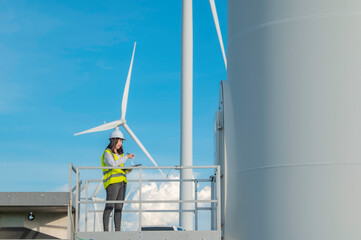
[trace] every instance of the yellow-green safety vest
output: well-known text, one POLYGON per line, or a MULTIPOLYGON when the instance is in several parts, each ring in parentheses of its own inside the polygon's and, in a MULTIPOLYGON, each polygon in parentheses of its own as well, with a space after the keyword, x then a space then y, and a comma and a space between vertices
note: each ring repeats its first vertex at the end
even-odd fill
MULTIPOLYGON (((104 188, 106 188, 111 184, 122 182, 125 181, 123 182, 127 183, 126 172, 122 169, 102 169, 103 173, 103 180, 104 188)), ((101 165, 102 167, 106 167, 107 166, 104 161, 104 156, 105 152, 107 152, 112 155, 115 161, 118 161, 119 157, 115 154, 109 149, 106 149, 103 154, 101 158, 101 165)), ((124 163, 119 166, 124 167, 124 163)), ((125 155, 123 154, 119 156, 122 157, 125 155)))

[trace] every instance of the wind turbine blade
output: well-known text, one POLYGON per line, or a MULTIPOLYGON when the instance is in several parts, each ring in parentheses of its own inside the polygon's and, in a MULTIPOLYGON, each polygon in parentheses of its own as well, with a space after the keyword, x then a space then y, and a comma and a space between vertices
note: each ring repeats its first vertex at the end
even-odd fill
POLYGON ((134 56, 136 47, 136 42, 135 42, 132 56, 130 66, 128 73, 128 74, 125 86, 123 96, 121 108, 121 119, 124 120, 125 118, 127 106, 128 97, 129 93, 130 80, 132 71, 133 63, 134 56))
POLYGON ((219 41, 221 49, 223 56, 224 61, 226 70, 227 70, 227 61, 226 57, 225 52, 223 41, 223 38, 222 38, 220 26, 217 13, 215 2, 214 0, 209 0, 212 12, 212 13, 216 28, 219 41))
MULTIPOLYGON (((135 184, 131 185, 131 187, 129 191, 124 200, 125 201, 127 201, 129 197, 132 192, 135 185, 133 185, 135 184)), ((128 203, 124 203, 123 208, 124 209, 125 209, 128 203)))
MULTIPOLYGON (((133 184, 130 189, 124 200, 125 201, 127 201, 130 195, 133 191, 133 189, 135 185, 133 184)), ((124 231, 125 231, 124 225, 123 222, 125 221, 121 222, 121 230, 124 231)), ((124 209, 127 207, 128 203, 124 203, 123 208, 124 209)))
MULTIPOLYGON (((137 144, 142 150, 146 155, 152 162, 157 168, 158 166, 157 164, 148 152, 143 145, 131 130, 127 124, 122 124, 122 125, 124 128, 128 133, 134 140, 137 144)), ((166 177, 162 170, 160 169, 158 169, 164 177, 165 179, 166 177)))
MULTIPOLYGON (((94 228, 94 231, 100 230, 101 230, 101 224, 100 219, 102 218, 98 215, 101 215, 97 212, 96 211, 94 216, 95 218, 94 220, 96 224, 96 230, 94 228)), ((97 197, 96 197, 100 190, 102 185, 103 185, 101 180, 98 185, 93 195, 89 200, 96 201, 97 199, 97 197)), ((93 203, 94 210, 97 211, 98 209, 98 207, 96 203, 93 203)), ((102 200, 104 199, 99 199, 102 200)))
MULTIPOLYGON (((95 225, 96 223, 94 231, 101 231, 102 227, 101 218, 102 220, 102 213, 100 213, 97 211, 101 209, 98 208, 98 204, 94 203, 93 204, 94 210, 96 211, 95 213, 95 217, 94 221, 95 225)), ((98 201, 96 200, 103 201, 106 199, 98 198, 93 196, 91 199, 93 200, 91 201, 98 201)))
POLYGON ((115 121, 101 125, 85 131, 74 134, 74 136, 75 136, 88 133, 102 131, 108 130, 116 127, 122 124, 123 122, 120 120, 116 120, 118 121, 115 121))
POLYGON ((95 198, 99 192, 102 185, 103 185, 102 182, 99 182, 99 183, 94 193, 92 198, 95 198))

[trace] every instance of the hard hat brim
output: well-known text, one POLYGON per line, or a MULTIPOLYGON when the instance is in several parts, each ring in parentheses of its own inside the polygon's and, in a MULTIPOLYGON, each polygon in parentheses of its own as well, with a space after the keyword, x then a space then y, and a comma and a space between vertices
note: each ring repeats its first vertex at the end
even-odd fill
POLYGON ((124 138, 115 137, 113 138, 109 138, 109 140, 114 139, 118 139, 127 140, 124 138))

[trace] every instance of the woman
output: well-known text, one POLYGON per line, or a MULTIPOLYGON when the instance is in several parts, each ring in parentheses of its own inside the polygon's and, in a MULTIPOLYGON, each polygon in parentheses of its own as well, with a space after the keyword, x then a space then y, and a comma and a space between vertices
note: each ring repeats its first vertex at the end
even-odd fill
MULTIPOLYGON (((106 201, 113 201, 117 200, 122 201, 125 197, 127 181, 126 174, 132 170, 116 169, 103 169, 103 183, 106 190, 106 201)), ((110 141, 101 158, 101 163, 102 167, 108 166, 115 167, 119 166, 123 167, 127 159, 131 159, 136 155, 130 154, 124 156, 123 148, 122 146, 125 139, 122 133, 117 129, 111 133, 109 140, 110 141)), ((114 217, 115 231, 120 231, 123 203, 106 203, 103 215, 103 223, 104 231, 109 231, 109 223, 110 215, 115 205, 114 217)))

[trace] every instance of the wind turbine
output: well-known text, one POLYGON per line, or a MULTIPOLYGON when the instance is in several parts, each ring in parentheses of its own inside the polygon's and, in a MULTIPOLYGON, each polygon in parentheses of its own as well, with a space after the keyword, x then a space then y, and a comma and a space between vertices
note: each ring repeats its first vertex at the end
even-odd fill
POLYGON ((104 201, 104 199, 98 198, 97 199, 97 195, 100 191, 102 184, 103 186, 102 181, 100 181, 92 197, 88 198, 87 200, 93 201, 94 214, 94 231, 101 230, 102 224, 101 217, 102 219, 102 212, 100 215, 98 211, 101 210, 98 208, 98 204, 94 202, 94 201, 101 200, 99 201, 104 201))
POLYGON ((216 8, 215 1, 213 0, 209 0, 210 5, 212 12, 213 17, 216 29, 219 41, 222 53, 225 66, 225 67, 227 71, 227 60, 224 47, 223 40, 222 36, 219 22, 216 8))
MULTIPOLYGON (((124 90, 122 102, 121 107, 121 118, 118 120, 107 123, 104 123, 104 124, 85 131, 74 134, 74 136, 89 133, 108 130, 113 128, 118 129, 120 125, 124 128, 137 144, 155 166, 158 167, 157 163, 156 163, 152 157, 146 149, 133 132, 127 124, 125 118, 126 114, 128 97, 129 93, 130 80, 132 71, 134 57, 136 46, 136 42, 135 42, 129 70, 124 90)), ((162 170, 158 168, 158 169, 162 175, 166 178, 166 177, 162 170)))

